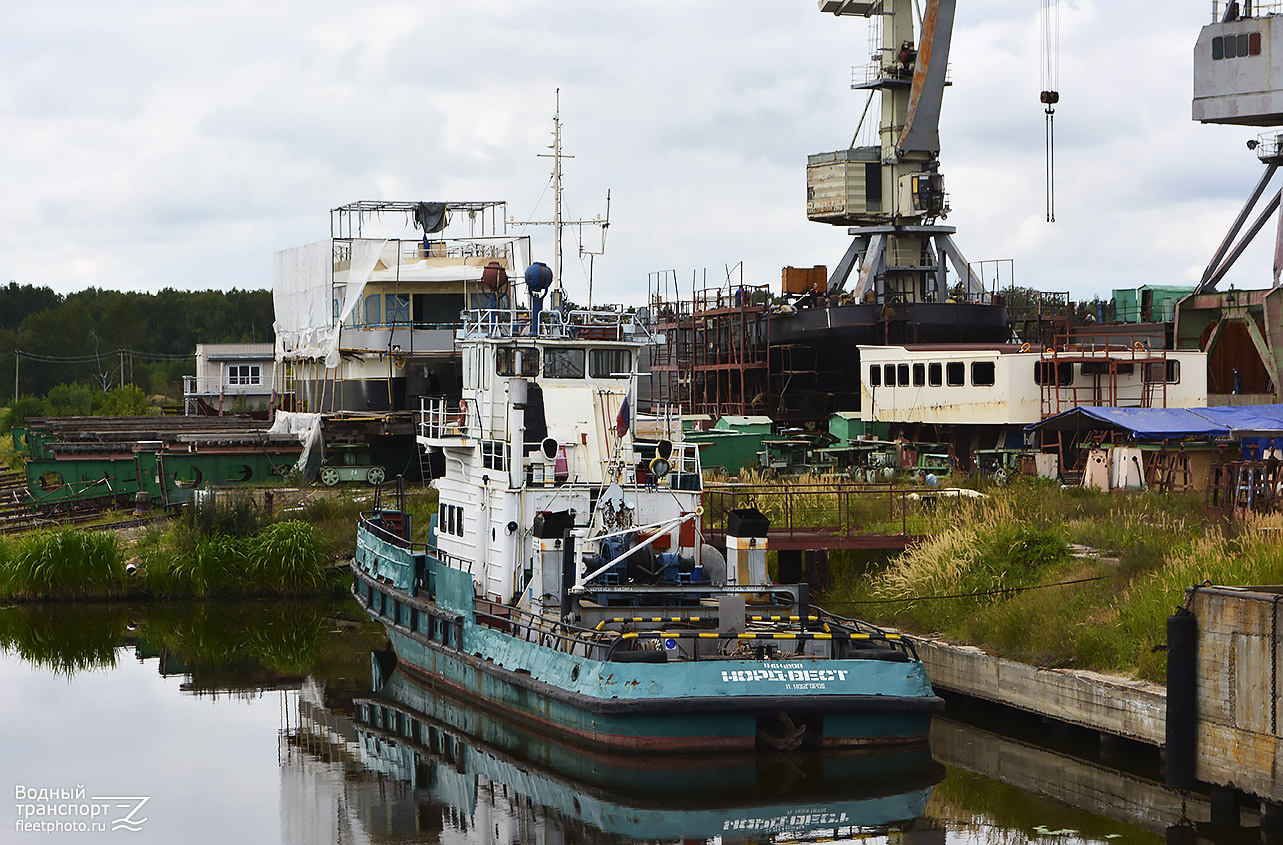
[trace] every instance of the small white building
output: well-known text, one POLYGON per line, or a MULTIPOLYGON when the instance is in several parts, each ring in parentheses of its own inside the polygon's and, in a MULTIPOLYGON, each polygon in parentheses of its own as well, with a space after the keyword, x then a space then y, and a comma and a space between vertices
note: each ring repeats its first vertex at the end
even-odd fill
POLYGON ((270 407, 274 391, 278 390, 275 345, 271 343, 222 343, 218 344, 197 344, 196 349, 196 375, 184 377, 184 413, 189 416, 262 411, 270 407))

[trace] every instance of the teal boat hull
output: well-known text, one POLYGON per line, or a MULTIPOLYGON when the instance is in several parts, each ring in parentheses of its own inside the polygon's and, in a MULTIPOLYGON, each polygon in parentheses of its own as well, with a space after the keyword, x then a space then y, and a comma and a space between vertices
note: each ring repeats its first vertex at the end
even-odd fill
POLYGON ((353 593, 371 617, 383 625, 401 667, 428 688, 504 716, 517 724, 595 747, 662 752, 747 750, 763 745, 778 747, 792 735, 802 735, 805 746, 825 748, 893 745, 926 741, 932 714, 943 710, 919 661, 794 656, 775 659, 712 659, 641 663, 588 659, 478 622, 471 575, 438 562, 429 552, 367 529, 363 522, 353 563, 353 593))

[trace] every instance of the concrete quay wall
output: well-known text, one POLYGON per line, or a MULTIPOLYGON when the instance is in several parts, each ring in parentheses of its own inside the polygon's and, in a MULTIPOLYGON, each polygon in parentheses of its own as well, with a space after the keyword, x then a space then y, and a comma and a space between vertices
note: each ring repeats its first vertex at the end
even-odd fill
POLYGON ((1204 586, 1190 589, 1188 607, 1197 621, 1197 638, 1195 694, 1196 718, 1194 772, 1198 779, 1277 801, 1283 800, 1283 725, 1279 717, 1279 701, 1283 688, 1278 679, 1283 660, 1279 639, 1283 632, 1279 603, 1283 603, 1283 587, 1240 588, 1204 586))
POLYGON ((1064 722, 1161 747, 1164 743, 1166 724, 1166 691, 1161 685, 1080 670, 1046 669, 987 654, 976 647, 952 644, 941 640, 913 638, 914 645, 923 661, 932 684, 938 690, 961 694, 1042 715, 1064 722))

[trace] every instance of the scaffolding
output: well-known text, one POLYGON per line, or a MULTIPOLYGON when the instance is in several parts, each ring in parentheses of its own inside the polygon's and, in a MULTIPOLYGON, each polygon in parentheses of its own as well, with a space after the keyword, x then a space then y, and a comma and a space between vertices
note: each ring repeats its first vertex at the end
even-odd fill
POLYGON ((689 413, 716 417, 767 413, 772 407, 768 374, 769 358, 768 310, 771 296, 768 286, 740 284, 696 291, 690 300, 665 299, 654 291, 650 294, 655 328, 668 342, 653 348, 651 366, 654 401, 678 405, 689 413))
POLYGON ((1152 349, 1142 340, 1118 344, 1070 346, 1068 336, 1061 335, 1042 353, 1037 375, 1041 390, 1041 415, 1044 419, 1078 406, 1113 407, 1167 407, 1167 385, 1174 380, 1173 373, 1175 362, 1168 362, 1165 349, 1152 349))

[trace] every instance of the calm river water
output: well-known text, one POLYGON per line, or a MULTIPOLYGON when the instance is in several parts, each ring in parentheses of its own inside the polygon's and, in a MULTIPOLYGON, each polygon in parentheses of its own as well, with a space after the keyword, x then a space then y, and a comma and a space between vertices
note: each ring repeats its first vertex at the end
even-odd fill
MULTIPOLYGON (((1071 736, 1069 742, 1091 750, 1087 760, 1052 752, 1017 737, 938 718, 930 749, 874 755, 670 759, 642 764, 634 758, 597 757, 517 732, 379 669, 371 653, 384 645, 381 632, 360 618, 351 604, 258 604, 0 609, 0 784, 12 798, 0 812, 0 841, 31 843, 122 841, 145 843, 691 843, 854 841, 868 843, 1158 843, 1181 817, 1181 800, 1115 762, 1101 762, 1093 744, 1071 736)), ((1186 815, 1204 821, 1208 809, 1192 799, 1186 815)))

